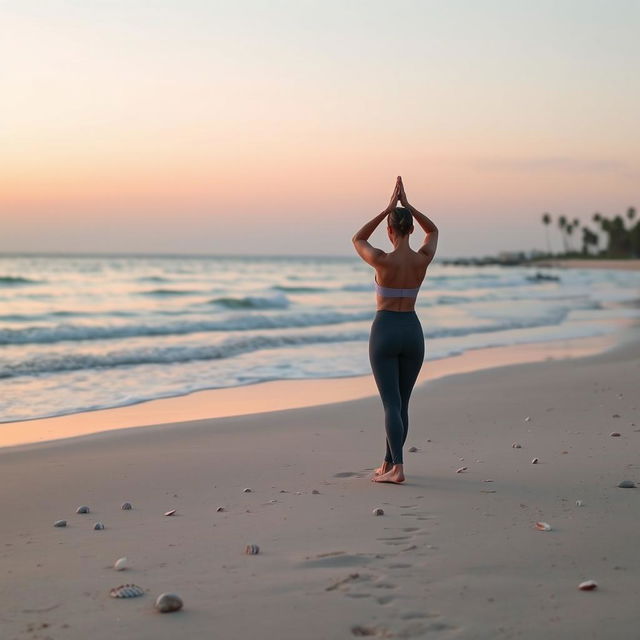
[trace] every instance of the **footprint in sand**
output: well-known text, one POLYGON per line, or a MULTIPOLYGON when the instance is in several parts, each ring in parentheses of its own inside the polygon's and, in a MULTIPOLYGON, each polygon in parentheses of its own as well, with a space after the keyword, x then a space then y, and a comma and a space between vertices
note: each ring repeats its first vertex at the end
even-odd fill
POLYGON ((333 478, 334 477, 340 478, 356 476, 361 475, 356 472, 341 472, 334 474, 333 478))

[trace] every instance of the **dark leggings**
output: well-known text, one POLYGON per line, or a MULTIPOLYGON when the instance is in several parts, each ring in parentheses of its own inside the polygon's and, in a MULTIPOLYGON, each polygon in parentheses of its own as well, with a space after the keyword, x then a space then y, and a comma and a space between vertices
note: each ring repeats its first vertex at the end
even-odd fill
POLYGON ((385 413, 386 447, 385 461, 394 464, 403 464, 403 454, 402 449, 408 433, 408 408, 410 396, 423 362, 425 349, 424 336, 420 322, 416 313, 380 310, 376 313, 371 329, 369 344, 369 356, 372 369, 381 398, 385 413))

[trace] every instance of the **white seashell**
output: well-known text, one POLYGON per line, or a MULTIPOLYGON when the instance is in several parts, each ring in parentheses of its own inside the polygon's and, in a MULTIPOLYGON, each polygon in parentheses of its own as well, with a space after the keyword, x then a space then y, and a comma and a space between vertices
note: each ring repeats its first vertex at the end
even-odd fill
POLYGON ((94 525, 94 530, 103 530, 105 527, 103 523, 101 522, 96 522, 94 525))
POLYGON ((120 571, 124 570, 128 568, 128 561, 126 557, 120 557, 114 564, 114 568, 119 571, 120 571))
POLYGON ((53 526, 56 527, 66 527, 67 525, 67 521, 65 520, 59 520, 55 521, 53 526))
POLYGON ((172 516, 176 513, 176 509, 172 509, 164 513, 165 516, 172 516))
POLYGON ((591 580, 587 580, 579 584, 578 587, 580 590, 589 591, 594 590, 597 588, 597 584, 595 581, 591 580))
POLYGON ((259 546, 255 544, 249 544, 245 546, 245 554, 251 555, 255 555, 259 554, 260 550, 259 546))
POLYGON ((243 492, 246 493, 252 492, 252 489, 247 487, 247 488, 244 489, 243 492))
POLYGON ((618 432, 611 432, 610 435, 610 437, 621 437, 621 434, 618 432))
POLYGON ((528 417, 525 417, 524 421, 527 423, 531 421, 531 417, 527 416, 528 417))
POLYGON ((88 506, 84 505, 83 506, 79 506, 76 510, 76 513, 79 514, 86 514, 90 512, 90 508, 88 506))
POLYGON ((163 593, 158 596, 155 603, 156 610, 162 613, 173 612, 180 610, 183 606, 183 601, 177 594, 171 593, 163 593))
POLYGON ((315 495, 319 494, 320 492, 318 490, 314 489, 311 493, 315 495))
POLYGON ((372 512, 374 516, 380 516, 384 515, 384 510, 381 508, 374 508, 372 512))
POLYGON ((125 502, 121 505, 121 509, 124 510, 131 510, 132 508, 132 507, 131 503, 127 502, 125 502))
POLYGON ((216 510, 216 512, 222 512, 224 511, 224 507, 223 506, 219 506, 216 510))
POLYGON ((576 506, 580 507, 584 506, 584 502, 581 500, 576 500, 576 506))
POLYGON ((548 523, 544 522, 536 522, 534 527, 538 530, 543 531, 551 531, 551 527, 548 523))
POLYGON ((516 442, 515 441, 512 445, 512 448, 516 448, 517 449, 522 448, 520 444, 516 442))
POLYGON ((410 452, 417 452, 418 450, 418 448, 414 446, 410 446, 408 450, 410 452))
POLYGON ((268 502, 273 503, 277 503, 277 500, 276 499, 272 499, 268 502))
POLYGON ((456 473, 461 473, 467 470, 469 468, 465 466, 464 466, 457 469, 456 473))
POLYGON ((535 457, 531 460, 531 464, 538 464, 539 460, 537 457, 535 457))
POLYGON ((109 593, 111 597, 118 598, 129 598, 141 596, 145 593, 142 588, 134 584, 124 584, 117 587, 112 588, 109 593))

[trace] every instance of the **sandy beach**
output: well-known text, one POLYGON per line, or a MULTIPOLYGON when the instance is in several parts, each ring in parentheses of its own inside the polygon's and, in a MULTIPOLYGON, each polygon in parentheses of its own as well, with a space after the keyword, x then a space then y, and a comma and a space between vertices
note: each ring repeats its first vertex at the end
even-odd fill
POLYGON ((413 394, 408 445, 418 451, 405 454, 408 481, 402 486, 371 483, 371 470, 381 462, 383 439, 379 399, 368 397, 333 404, 105 432, 76 438, 0 449, 2 524, 2 638, 205 638, 346 638, 363 636, 414 638, 636 638, 639 558, 634 543, 639 511, 638 490, 617 488, 622 479, 638 481, 637 447, 640 431, 637 394, 640 348, 638 327, 628 327, 618 345, 598 355, 512 365, 442 377, 420 385, 413 394), (176 592, 185 600, 182 612, 163 615, 154 611, 153 601, 162 592, 176 592), (110 588, 131 582, 145 589, 144 596, 123 601, 108 597, 110 588), (121 573, 113 569, 114 561, 125 555, 131 567, 121 573), (592 578, 599 586, 593 592, 578 591, 578 584, 592 578), (260 545, 259 555, 245 555, 246 544, 260 545), (552 531, 537 531, 536 521, 549 522, 552 531), (78 505, 90 505, 90 514, 75 514, 78 505), (52 526, 57 519, 67 519, 66 529, 52 526), (133 503, 130 512, 119 508, 124 500, 133 503), (105 530, 93 530, 96 521, 104 522, 105 530))

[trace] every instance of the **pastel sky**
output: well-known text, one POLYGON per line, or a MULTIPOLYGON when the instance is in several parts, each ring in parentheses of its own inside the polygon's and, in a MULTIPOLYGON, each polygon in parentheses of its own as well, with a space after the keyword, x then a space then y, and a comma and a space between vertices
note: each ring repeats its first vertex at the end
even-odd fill
MULTIPOLYGON (((544 211, 588 221, 595 210, 610 215, 640 204, 640 0, 224 0, 124 1, 0 0, 0 82, 0 251, 350 254, 352 233, 386 206, 397 175, 402 174, 410 202, 433 219, 440 229, 439 256, 482 255, 503 250, 545 248, 541 215, 544 211)), ((379 230, 371 241, 384 248, 387 237, 379 230)))

